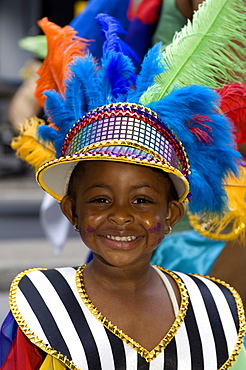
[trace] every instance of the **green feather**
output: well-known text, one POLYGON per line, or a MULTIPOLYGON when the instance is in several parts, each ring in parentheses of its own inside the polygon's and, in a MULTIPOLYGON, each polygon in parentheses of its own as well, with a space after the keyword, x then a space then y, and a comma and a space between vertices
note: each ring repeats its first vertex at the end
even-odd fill
POLYGON ((200 4, 198 11, 194 12, 194 14, 192 22, 188 21, 187 25, 178 33, 174 37, 173 42, 163 50, 163 62, 166 67, 164 72, 156 76, 154 85, 148 88, 146 92, 140 97, 140 102, 145 105, 153 101, 158 101, 166 95, 170 93, 174 88, 195 84, 205 85, 211 88, 219 88, 228 83, 238 81, 245 81, 246 73, 246 50, 245 25, 246 3, 242 0, 207 0, 200 4))

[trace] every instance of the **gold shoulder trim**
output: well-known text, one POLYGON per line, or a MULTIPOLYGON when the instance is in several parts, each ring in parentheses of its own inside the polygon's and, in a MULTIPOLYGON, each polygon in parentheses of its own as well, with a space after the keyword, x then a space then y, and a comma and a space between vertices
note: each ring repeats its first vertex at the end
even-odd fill
POLYGON ((167 346, 174 337, 185 318, 188 307, 189 302, 189 298, 187 290, 185 285, 179 277, 175 274, 156 265, 156 267, 170 275, 175 281, 179 289, 181 298, 181 302, 179 311, 178 315, 173 323, 171 327, 165 336, 155 348, 150 352, 126 334, 104 316, 97 309, 89 298, 86 291, 84 283, 83 274, 84 269, 86 266, 86 264, 77 268, 76 277, 76 283, 78 291, 83 302, 88 309, 98 321, 114 334, 118 337, 123 341, 129 345, 141 355, 148 362, 154 360, 167 346))
POLYGON ((46 353, 52 356, 64 364, 68 369, 73 370, 81 370, 70 360, 65 356, 48 345, 40 339, 38 337, 28 326, 26 322, 22 316, 19 310, 17 300, 17 290, 19 283, 24 276, 31 272, 39 270, 47 270, 47 268, 35 268, 26 270, 15 277, 12 283, 10 288, 9 301, 10 307, 14 317, 18 325, 22 331, 31 342, 46 353))

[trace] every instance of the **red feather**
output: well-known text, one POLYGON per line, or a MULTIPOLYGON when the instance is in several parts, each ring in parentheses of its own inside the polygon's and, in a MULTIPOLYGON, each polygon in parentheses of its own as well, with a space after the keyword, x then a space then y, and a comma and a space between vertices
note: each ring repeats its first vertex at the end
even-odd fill
POLYGON ((44 107, 45 97, 43 94, 44 91, 50 89, 54 89, 60 93, 63 97, 65 90, 64 80, 69 76, 69 66, 75 57, 84 55, 87 51, 89 41, 75 35, 78 33, 70 26, 66 26, 62 28, 51 22, 46 17, 37 22, 38 24, 45 34, 47 39, 47 43, 48 53, 40 69, 37 71, 40 76, 38 80, 35 95, 40 106, 44 107))
POLYGON ((202 115, 199 114, 192 116, 192 121, 191 119, 188 123, 187 121, 187 126, 190 132, 191 132, 195 135, 197 139, 201 144, 206 143, 208 146, 212 140, 211 131, 212 131, 211 127, 205 124, 205 122, 211 122, 210 118, 209 117, 202 115))
POLYGON ((220 103, 220 107, 224 114, 225 114, 230 118, 234 125, 237 145, 239 145, 246 142, 246 84, 240 83, 233 83, 226 85, 222 88, 216 91, 220 94, 221 99, 220 103))

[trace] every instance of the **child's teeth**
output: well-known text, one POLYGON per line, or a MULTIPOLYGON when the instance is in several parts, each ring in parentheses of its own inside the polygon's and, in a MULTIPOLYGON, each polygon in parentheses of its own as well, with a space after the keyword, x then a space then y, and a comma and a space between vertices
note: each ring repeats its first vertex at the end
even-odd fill
POLYGON ((117 241, 125 242, 126 241, 131 241, 136 239, 136 236, 126 236, 120 237, 122 236, 117 236, 107 235, 106 237, 109 239, 117 241))

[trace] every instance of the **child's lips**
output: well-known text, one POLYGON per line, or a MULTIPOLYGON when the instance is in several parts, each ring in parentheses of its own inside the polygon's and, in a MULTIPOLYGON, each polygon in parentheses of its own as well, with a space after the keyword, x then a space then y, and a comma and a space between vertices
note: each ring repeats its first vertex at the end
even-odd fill
POLYGON ((115 249, 119 249, 126 250, 134 248, 135 246, 139 241, 141 237, 140 236, 132 235, 123 235, 125 236, 113 235, 108 234, 106 235, 102 235, 101 237, 107 245, 111 248, 115 249))

